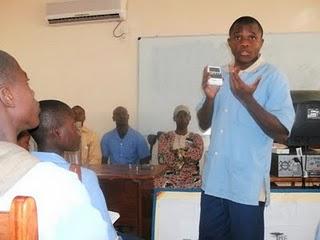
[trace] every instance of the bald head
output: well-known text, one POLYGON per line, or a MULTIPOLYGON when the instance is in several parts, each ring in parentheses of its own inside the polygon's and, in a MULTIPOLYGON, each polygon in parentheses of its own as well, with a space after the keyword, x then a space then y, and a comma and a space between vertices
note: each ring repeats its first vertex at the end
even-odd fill
POLYGON ((15 74, 20 68, 17 62, 12 56, 5 52, 1 50, 0 51, 0 84, 15 80, 15 74))

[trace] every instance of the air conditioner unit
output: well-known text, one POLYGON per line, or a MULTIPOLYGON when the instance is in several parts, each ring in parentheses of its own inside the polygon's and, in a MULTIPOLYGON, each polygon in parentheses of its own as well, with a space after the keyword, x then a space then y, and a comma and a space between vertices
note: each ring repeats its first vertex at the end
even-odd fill
POLYGON ((69 23, 74 22, 78 22, 100 20, 117 21, 121 21, 125 19, 126 15, 126 0, 78 0, 76 1, 55 2, 47 3, 47 13, 46 18, 49 24, 69 23))

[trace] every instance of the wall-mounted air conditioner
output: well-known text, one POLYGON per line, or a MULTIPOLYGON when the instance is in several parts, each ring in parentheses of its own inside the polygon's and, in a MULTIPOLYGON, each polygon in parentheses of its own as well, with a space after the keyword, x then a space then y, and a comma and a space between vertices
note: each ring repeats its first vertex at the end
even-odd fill
POLYGON ((46 18, 49 24, 56 24, 63 23, 78 22, 99 20, 118 21, 123 21, 126 17, 126 0, 78 0, 74 1, 56 2, 47 3, 47 11, 46 18))

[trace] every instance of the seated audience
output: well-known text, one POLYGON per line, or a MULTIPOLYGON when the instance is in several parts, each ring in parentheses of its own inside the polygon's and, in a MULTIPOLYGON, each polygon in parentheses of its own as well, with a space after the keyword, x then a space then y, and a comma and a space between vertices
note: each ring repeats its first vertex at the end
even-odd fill
POLYGON ((107 235, 107 227, 99 212, 91 205, 90 199, 86 190, 75 174, 65 170, 51 163, 45 162, 40 162, 27 151, 16 145, 17 141, 17 135, 22 131, 27 129, 34 128, 39 124, 39 104, 34 98, 34 93, 28 84, 29 79, 26 74, 21 68, 15 59, 4 51, 0 51, 0 170, 0 211, 8 211, 14 197, 19 195, 32 197, 36 200, 38 221, 39 240, 64 240, 77 239, 86 240, 90 239, 101 240, 110 239, 107 235))
POLYGON ((193 133, 188 131, 188 127, 191 117, 189 109, 183 105, 179 105, 174 109, 173 119, 176 123, 176 130, 160 135, 158 146, 158 158, 159 164, 166 164, 169 168, 164 176, 160 177, 155 180, 155 186, 161 188, 161 187, 184 188, 189 188, 200 187, 201 183, 201 178, 199 172, 199 168, 198 164, 203 152, 203 142, 202 138, 199 134, 193 133))
POLYGON ((74 113, 77 124, 81 131, 81 146, 80 150, 81 156, 81 163, 84 164, 101 164, 101 151, 97 135, 91 130, 85 126, 84 127, 84 122, 86 118, 85 114, 85 110, 80 106, 76 105, 72 109, 74 113))
MULTIPOLYGON (((45 100, 40 102, 40 122, 38 127, 30 131, 38 146, 38 152, 32 152, 33 155, 43 162, 51 162, 65 169, 69 169, 70 165, 62 156, 63 156, 64 151, 78 151, 80 146, 80 141, 81 137, 78 128, 76 127, 74 115, 71 108, 64 103, 57 100, 45 100)), ((93 171, 86 168, 81 168, 81 179, 89 194, 92 204, 100 213, 103 218, 107 223, 109 239, 116 239, 116 233, 110 219, 103 194, 99 186, 99 183, 96 175, 93 171)))
POLYGON ((128 123, 129 115, 126 108, 120 106, 115 108, 113 112, 113 120, 116 124, 116 128, 111 131, 106 133, 103 137, 101 141, 101 147, 103 158, 105 162, 110 158, 112 164, 132 164, 143 163, 149 160, 149 151, 146 140, 144 138, 140 133, 130 127, 128 123))

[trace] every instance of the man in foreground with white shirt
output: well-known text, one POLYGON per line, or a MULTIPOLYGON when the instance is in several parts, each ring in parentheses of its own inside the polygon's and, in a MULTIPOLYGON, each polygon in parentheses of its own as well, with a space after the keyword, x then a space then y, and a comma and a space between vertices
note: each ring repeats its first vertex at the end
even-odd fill
POLYGON ((8 211, 13 198, 18 195, 31 196, 35 199, 37 207, 39 236, 39 240, 63 240, 78 239, 89 240, 87 239, 104 240, 108 239, 106 224, 103 220, 99 212, 92 206, 87 192, 75 174, 61 168, 51 163, 40 163, 36 158, 31 156, 26 150, 16 145, 17 136, 22 130, 34 128, 39 124, 39 104, 34 98, 34 93, 28 84, 29 80, 26 73, 22 70, 17 62, 12 56, 5 52, 0 50, 0 166, 1 170, 0 177, 0 211, 8 211))

